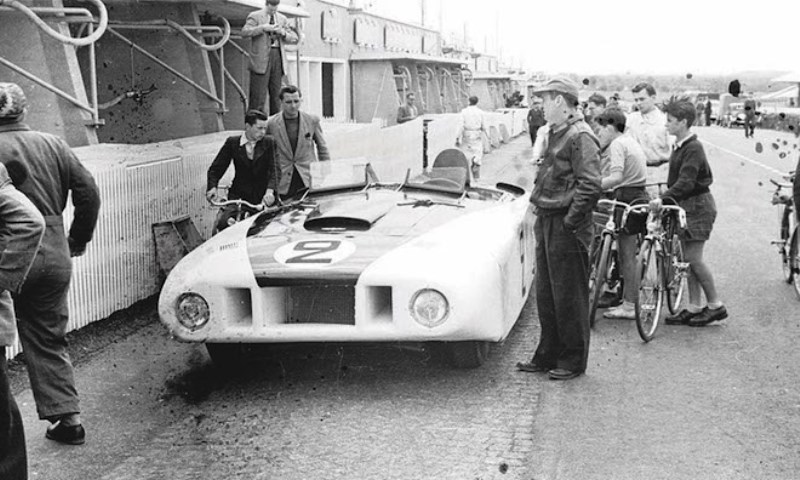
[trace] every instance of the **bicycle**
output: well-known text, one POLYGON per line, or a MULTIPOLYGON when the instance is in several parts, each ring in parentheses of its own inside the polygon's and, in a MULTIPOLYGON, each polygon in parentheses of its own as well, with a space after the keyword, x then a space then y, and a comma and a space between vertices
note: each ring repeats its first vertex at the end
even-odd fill
MULTIPOLYGON (((781 257, 784 280, 793 286, 798 298, 800 298, 800 227, 797 223, 795 212, 797 207, 794 203, 791 193, 787 194, 780 192, 784 188, 790 189, 794 186, 790 183, 783 183, 770 179, 771 183, 777 187, 770 202, 774 205, 783 205, 780 223, 780 240, 770 242, 777 246, 781 257)), ((783 177, 785 180, 792 181, 796 173, 793 172, 783 177)))
MULTIPOLYGON (((230 206, 235 206, 234 214, 227 219, 227 227, 231 226, 245 219, 254 214, 262 212, 266 207, 262 204, 254 204, 241 199, 223 200, 208 199, 209 203, 215 207, 224 208, 230 206)), ((212 231, 212 235, 214 235, 220 231, 215 221, 212 231)))
MULTIPOLYGON (((630 205, 621 201, 605 199, 599 199, 596 205, 609 207, 608 218, 602 225, 602 229, 599 235, 596 235, 590 258, 591 262, 589 280, 589 297, 590 301, 589 316, 590 329, 594 327, 599 301, 606 285, 611 287, 620 281, 617 253, 615 246, 618 230, 615 220, 615 208, 629 209, 630 205)), ((595 211, 594 214, 599 217, 606 213, 595 211)), ((601 223, 594 223, 598 228, 601 223)))
POLYGON ((641 243, 637 260, 636 278, 639 283, 635 307, 635 315, 637 330, 644 341, 649 342, 654 336, 660 321, 664 299, 666 298, 670 312, 677 313, 688 281, 689 264, 685 260, 681 243, 677 234, 677 228, 686 228, 686 213, 681 207, 673 205, 662 205, 659 210, 652 210, 649 205, 635 205, 626 210, 623 222, 627 220, 627 214, 648 211, 647 224, 647 231, 641 243), (677 213, 678 225, 675 224, 673 215, 664 215, 669 212, 677 213))

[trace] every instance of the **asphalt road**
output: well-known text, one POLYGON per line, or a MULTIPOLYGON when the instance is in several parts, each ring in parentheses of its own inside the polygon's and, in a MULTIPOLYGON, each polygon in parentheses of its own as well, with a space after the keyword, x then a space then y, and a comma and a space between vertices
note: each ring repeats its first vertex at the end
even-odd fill
MULTIPOLYGON (((254 359, 249 368, 235 374, 221 373, 211 365, 202 346, 174 343, 158 322, 152 301, 72 336, 88 441, 83 447, 62 447, 44 439, 45 423, 38 421, 21 365, 14 366, 13 383, 24 414, 32 478, 49 480, 250 479, 459 479, 584 480, 595 479, 794 479, 800 470, 800 365, 796 338, 800 332, 800 302, 782 281, 778 255, 769 242, 777 236, 778 210, 771 205, 768 179, 795 166, 794 136, 757 130, 755 140, 745 139, 741 129, 699 128, 716 179, 712 187, 720 212, 706 255, 730 314, 729 320, 703 328, 662 326, 653 342, 642 344, 631 321, 600 320, 594 330, 587 374, 569 382, 553 382, 540 375, 515 372, 514 363, 531 355, 539 334, 534 300, 529 301, 509 339, 494 348, 488 363, 476 370, 452 370, 423 349, 390 345, 313 345, 277 347, 254 359)), ((529 140, 521 136, 485 158, 483 177, 530 185, 529 140)))

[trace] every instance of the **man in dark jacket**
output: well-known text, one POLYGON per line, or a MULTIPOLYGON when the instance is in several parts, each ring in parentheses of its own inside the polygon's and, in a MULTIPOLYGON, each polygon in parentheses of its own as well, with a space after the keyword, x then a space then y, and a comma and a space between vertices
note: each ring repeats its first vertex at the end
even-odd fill
POLYGON ((16 337, 16 322, 11 293, 19 291, 34 259, 40 243, 45 225, 43 217, 27 197, 15 189, 4 165, 0 162, 0 244, 2 248, 0 252, 0 477, 4 480, 27 480, 27 459, 24 432, 21 415, 10 390, 7 376, 5 348, 14 344, 16 337))
MULTIPOLYGON (((274 203, 277 184, 277 172, 275 158, 275 142, 272 136, 266 135, 267 117, 262 111, 250 110, 245 114, 245 129, 243 133, 228 138, 213 161, 207 172, 207 199, 211 201, 218 198, 218 183, 233 160, 235 171, 235 175, 228 193, 228 199, 241 199, 253 204, 263 203, 267 205, 274 203)), ((229 221, 236 213, 236 206, 229 206, 221 209, 215 223, 215 230, 220 231, 228 227, 229 221)))
POLYGON ((531 106, 527 115, 527 122, 532 145, 536 144, 536 138, 538 130, 541 127, 546 123, 542 108, 543 101, 541 97, 537 96, 533 96, 531 99, 531 106))
POLYGON ((539 167, 530 201, 535 207, 537 218, 534 227, 537 271, 536 280, 536 298, 541 329, 540 342, 533 357, 529 362, 517 363, 518 369, 529 372, 547 372, 552 380, 567 380, 582 374, 587 366, 589 343, 589 251, 593 234, 592 212, 601 193, 601 178, 598 140, 577 109, 578 101, 578 86, 567 78, 555 77, 536 91, 543 96, 545 117, 551 127, 543 159, 539 167))
POLYGON ((41 246, 20 292, 14 296, 18 328, 25 355, 31 386, 39 417, 52 422, 46 433, 47 438, 66 444, 83 444, 85 439, 85 430, 81 424, 79 399, 74 380, 73 369, 67 350, 66 332, 68 321, 67 295, 71 277, 71 257, 83 255, 96 226, 100 204, 99 191, 92 176, 80 162, 64 141, 50 134, 34 131, 22 122, 26 107, 26 97, 18 85, 11 83, 0 83, 0 162, 9 165, 16 160, 28 171, 28 179, 17 186, 43 215, 46 226, 41 246), (62 216, 70 192, 74 208, 73 221, 66 236, 62 216))

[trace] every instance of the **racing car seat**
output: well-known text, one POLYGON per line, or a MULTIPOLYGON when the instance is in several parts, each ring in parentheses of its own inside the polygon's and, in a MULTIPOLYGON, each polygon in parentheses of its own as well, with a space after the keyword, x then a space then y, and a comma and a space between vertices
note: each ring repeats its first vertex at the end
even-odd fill
POLYGON ((455 148, 450 148, 442 151, 437 155, 433 163, 430 173, 430 178, 449 178, 455 180, 465 188, 470 186, 471 180, 471 171, 469 161, 462 150, 455 148), (453 178, 455 174, 459 178, 453 178))

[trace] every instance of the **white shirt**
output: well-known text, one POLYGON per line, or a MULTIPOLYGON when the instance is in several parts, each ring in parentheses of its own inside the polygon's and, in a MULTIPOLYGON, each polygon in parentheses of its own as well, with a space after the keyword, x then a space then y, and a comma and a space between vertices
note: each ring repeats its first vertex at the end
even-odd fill
POLYGON ((240 141, 240 146, 244 146, 246 150, 247 157, 251 160, 253 160, 254 154, 254 149, 257 142, 246 137, 246 134, 242 134, 240 141))
POLYGON ((674 137, 668 134, 666 127, 667 116, 659 109, 655 107, 645 115, 640 112, 634 112, 628 115, 626 122, 626 133, 630 134, 640 145, 648 162, 659 161, 665 161, 669 159, 674 141, 674 137))
POLYGON ((473 105, 462 110, 463 123, 464 130, 471 131, 479 131, 484 130, 483 117, 483 112, 477 105, 473 105))

